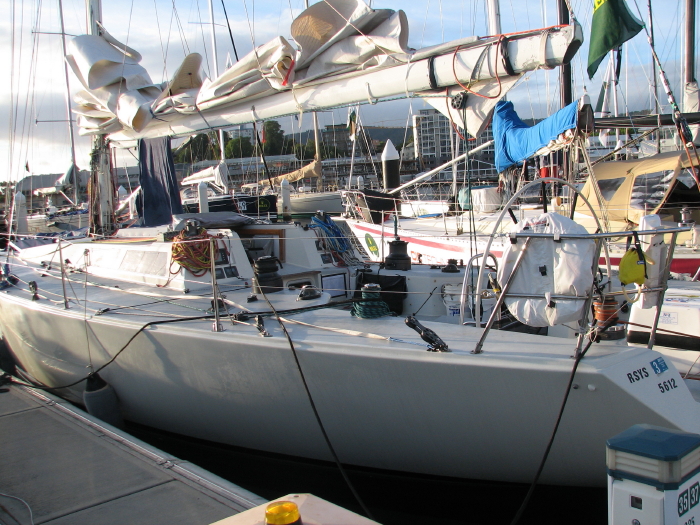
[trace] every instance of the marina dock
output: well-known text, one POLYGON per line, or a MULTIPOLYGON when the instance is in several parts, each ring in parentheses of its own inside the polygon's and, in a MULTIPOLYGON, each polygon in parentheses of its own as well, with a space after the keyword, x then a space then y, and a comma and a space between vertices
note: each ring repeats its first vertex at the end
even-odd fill
POLYGON ((265 503, 264 499, 194 465, 171 456, 104 423, 56 397, 16 385, 3 387, 0 400, 0 522, 13 525, 36 524, 67 525, 96 524, 210 524, 265 503))

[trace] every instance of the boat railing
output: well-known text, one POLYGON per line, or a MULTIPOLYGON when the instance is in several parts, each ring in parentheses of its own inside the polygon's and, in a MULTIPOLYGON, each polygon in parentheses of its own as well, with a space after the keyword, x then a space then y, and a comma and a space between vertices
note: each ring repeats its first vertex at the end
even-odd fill
MULTIPOLYGON (((640 237, 671 234, 671 239, 667 246, 664 268, 660 271, 658 284, 639 293, 658 293, 654 323, 651 328, 648 349, 653 346, 663 300, 677 239, 679 233, 689 231, 689 227, 664 228, 647 230, 604 232, 589 202, 574 185, 560 179, 546 178, 527 185, 513 195, 500 214, 493 231, 498 231, 498 227, 510 208, 523 192, 527 191, 530 186, 551 180, 570 187, 589 208, 598 225, 596 233, 546 233, 522 231, 509 233, 510 241, 514 245, 523 240, 525 244, 520 251, 510 273, 504 283, 500 283, 501 289, 481 336, 472 353, 482 353, 484 342, 497 317, 506 298, 514 298, 521 294, 508 294, 519 269, 534 240, 545 239, 555 243, 560 243, 566 240, 592 240, 595 244, 591 261, 581 261, 582 265, 591 264, 592 284, 585 295, 566 295, 558 300, 584 301, 579 321, 578 340, 576 348, 576 357, 582 352, 591 306, 598 284, 595 280, 601 253, 604 248, 608 279, 612 274, 606 239, 624 237, 640 237)), ((474 320, 476 328, 481 327, 481 299, 484 292, 489 293, 482 285, 488 257, 482 257, 474 293, 474 320)), ((489 253, 494 236, 493 233, 487 243, 484 253, 489 253)), ((524 294, 528 297, 547 299, 544 294, 524 294)), ((463 322, 465 308, 461 307, 460 318, 463 322)), ((462 297, 466 296, 468 291, 463 284, 462 297)), ((608 328, 604 326, 601 331, 608 328)))

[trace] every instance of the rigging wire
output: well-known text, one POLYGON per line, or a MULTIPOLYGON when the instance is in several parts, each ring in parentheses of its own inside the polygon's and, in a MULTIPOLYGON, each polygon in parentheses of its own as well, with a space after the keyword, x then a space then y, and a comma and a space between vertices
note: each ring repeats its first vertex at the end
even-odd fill
MULTIPOLYGON (((162 57, 163 63, 162 81, 167 82, 168 78, 167 71, 167 53, 163 45, 163 39, 162 32, 160 26, 157 4, 157 0, 153 0, 155 13, 155 17, 157 26, 157 30, 162 57)), ((128 179, 128 173, 127 175, 127 181, 128 179)))
MULTIPOLYGON (((198 22, 198 28, 201 35, 205 57, 205 61, 207 65, 207 69, 209 73, 209 78, 214 78, 214 71, 211 65, 209 60, 209 56, 207 50, 206 38, 204 34, 204 26, 205 24, 202 19, 199 0, 197 0, 195 4, 196 6, 198 22)), ((215 57, 212 59, 215 60, 215 57)))
POLYGON ((172 4, 171 25, 174 17, 176 22, 180 36, 181 42, 183 45, 183 51, 185 55, 190 54, 190 51, 185 32, 177 9, 175 4, 175 0, 172 0, 172 4))
POLYGON ((373 516, 362 500, 348 476, 334 448, 323 423, 313 398, 300 362, 296 349, 283 321, 265 293, 261 286, 260 291, 263 297, 268 304, 288 342, 305 390, 313 412, 325 441, 337 467, 353 495, 367 517, 373 521, 373 516))
MULTIPOLYGON (((573 382, 578 366, 594 341, 594 338, 589 338, 587 345, 575 358, 571 373, 570 374, 566 390, 555 423, 554 427, 536 474, 524 499, 514 518, 510 525, 516 525, 520 520, 529 502, 536 487, 549 455, 566 407, 569 395, 572 389, 573 382)), ((609 319, 598 333, 603 333, 611 326, 617 322, 617 319, 609 319)))
POLYGON ((226 22, 230 38, 232 44, 235 57, 238 63, 239 59, 232 32, 229 20, 226 9, 224 0, 221 0, 222 7, 224 12, 226 22))

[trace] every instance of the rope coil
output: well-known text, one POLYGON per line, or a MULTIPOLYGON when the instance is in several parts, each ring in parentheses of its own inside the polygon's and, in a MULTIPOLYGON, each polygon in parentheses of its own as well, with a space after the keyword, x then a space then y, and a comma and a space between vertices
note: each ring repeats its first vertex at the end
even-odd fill
POLYGON ((393 315, 385 301, 381 300, 380 293, 381 289, 378 284, 368 283, 361 288, 362 301, 354 304, 351 313, 352 316, 364 319, 370 319, 377 318, 389 315, 393 315))
MULTIPOLYGON (((183 267, 188 270, 196 277, 200 277, 206 274, 211 269, 211 248, 212 244, 210 240, 213 236, 207 233, 206 228, 200 227, 195 235, 188 235, 185 230, 181 231, 173 240, 172 253, 172 263, 179 265, 174 272, 171 263, 170 273, 174 275, 180 272, 183 267)), ((219 249, 218 242, 213 242, 213 254, 214 260, 218 258, 219 249)))

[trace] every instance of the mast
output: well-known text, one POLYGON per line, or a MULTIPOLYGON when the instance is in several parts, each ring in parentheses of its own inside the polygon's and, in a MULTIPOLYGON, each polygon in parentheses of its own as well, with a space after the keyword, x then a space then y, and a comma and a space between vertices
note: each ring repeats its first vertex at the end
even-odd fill
MULTIPOLYGON (((315 146, 315 155, 316 159, 321 165, 321 172, 320 183, 322 184, 323 177, 322 162, 320 144, 319 135, 319 131, 318 116, 316 111, 312 112, 313 118, 313 126, 315 146)), ((305 9, 309 9, 309 0, 305 0, 305 9)), ((352 176, 352 167, 351 169, 349 181, 352 176)), ((354 143, 353 145, 353 156, 354 154, 354 143)), ((353 158, 351 161, 352 166, 352 162, 353 158)), ((371 0, 370 5, 371 7, 371 0)))
MULTIPOLYGON (((66 88, 65 94, 68 128, 70 142, 71 162, 73 172, 74 200, 74 204, 77 205, 79 200, 79 179, 75 156, 75 145, 72 114, 70 100, 70 88, 68 67, 68 63, 64 60, 64 69, 66 88)), ((60 26, 63 57, 67 54, 63 12, 62 5, 62 0, 58 0, 59 13, 60 19, 60 26)))
POLYGON ((686 0, 685 31, 685 62, 684 69, 685 85, 696 81, 695 76, 695 0, 686 0))
MULTIPOLYGON (((618 78, 617 69, 615 66, 616 52, 618 52, 614 49, 610 51, 610 60, 612 64, 613 80, 612 78, 613 86, 613 113, 614 117, 619 117, 618 108, 618 78)), ((615 149, 619 148, 621 143, 620 138, 620 132, 619 127, 615 129, 616 140, 615 149)))
MULTIPOLYGON (((572 71, 570 62, 561 66, 560 71, 560 81, 561 109, 573 102, 572 93, 572 71)), ((570 25, 570 15, 566 4, 566 0, 558 0, 557 4, 558 16, 558 25, 570 25)))
MULTIPOLYGON (((561 108, 564 108, 573 102, 572 93, 572 71, 570 62, 561 66, 560 73, 560 88, 561 108)), ((561 25, 569 25, 570 21, 570 16, 568 8, 566 4, 566 0, 558 0, 557 4, 558 22, 561 25)), ((567 181, 574 182, 570 180, 568 151, 565 147, 562 151, 561 158, 562 178, 567 181)))
MULTIPOLYGON (((214 78, 218 78, 219 74, 218 65, 218 55, 216 39, 213 6, 213 0, 208 0, 211 29, 212 48, 213 58, 213 68, 214 78)), ((224 133, 223 129, 219 129, 218 133, 220 149, 220 156, 222 161, 225 161, 225 156, 224 133)))
MULTIPOLYGON (((661 138, 660 125, 660 111, 657 93, 657 80, 656 61, 652 58, 652 93, 654 104, 654 111, 659 121, 659 129, 656 133, 656 152, 659 153, 661 148, 660 143, 661 138)), ((648 0, 648 11, 649 43, 653 51, 654 49, 654 39, 653 22, 651 0, 648 0)))
MULTIPOLYGON (((695 0, 686 0, 685 13, 685 28, 684 37, 685 43, 684 84, 683 111, 687 113, 697 110, 700 103, 700 99, 698 95, 698 87, 695 74, 695 0)), ((689 128, 694 142, 697 141, 699 126, 694 125, 689 128)))
MULTIPOLYGON (((96 194, 90 198, 91 216, 91 230, 95 233, 108 235, 116 228, 113 221, 114 199, 110 163, 109 148, 105 135, 96 135, 93 141, 93 148, 91 158, 91 177, 96 194)), ((100 35, 100 27, 102 19, 101 0, 86 0, 87 22, 88 35, 100 35)))
POLYGON ((501 34, 501 28, 500 9, 499 0, 487 0, 487 10, 488 32, 490 36, 499 35, 501 34))

